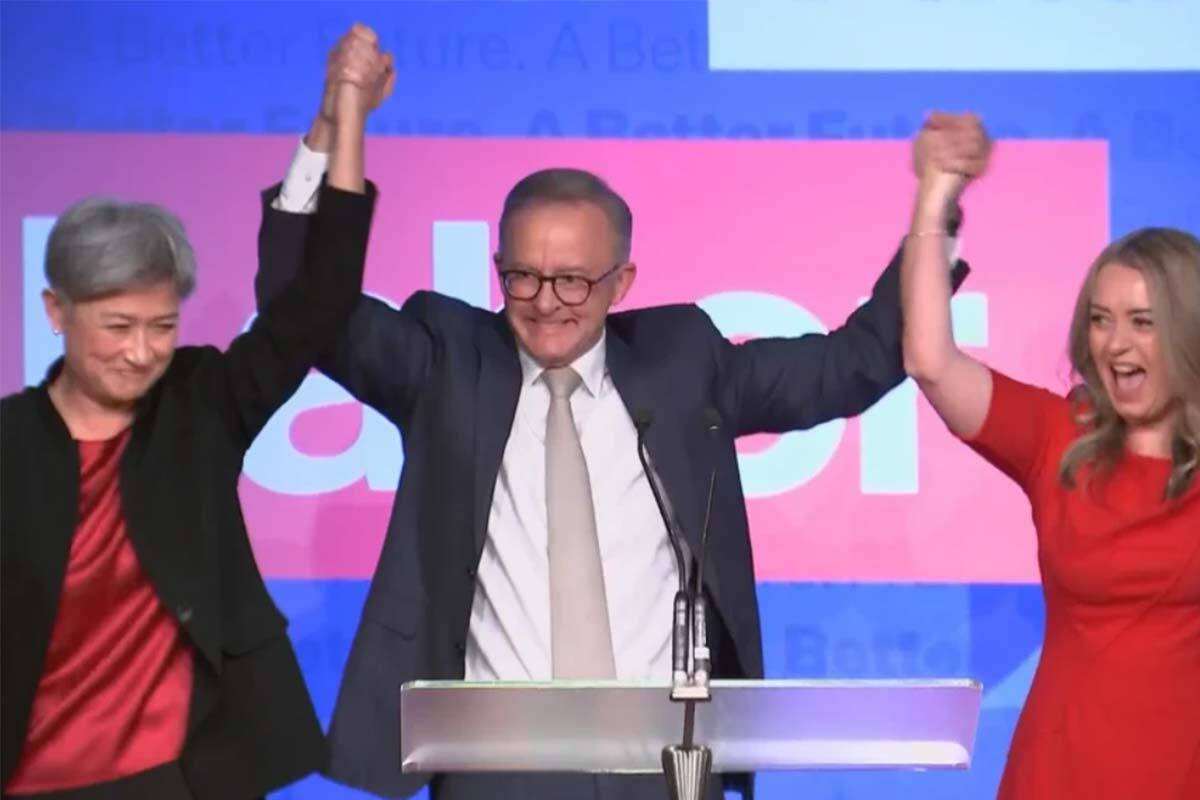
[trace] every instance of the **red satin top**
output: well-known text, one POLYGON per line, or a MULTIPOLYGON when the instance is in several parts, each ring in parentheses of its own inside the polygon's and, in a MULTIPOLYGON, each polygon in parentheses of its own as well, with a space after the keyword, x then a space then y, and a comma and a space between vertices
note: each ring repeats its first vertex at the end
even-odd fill
POLYGON ((66 789, 114 780, 178 759, 184 741, 192 688, 192 651, 172 616, 164 608, 140 564, 128 537, 120 503, 119 464, 129 435, 127 431, 111 440, 79 443, 81 470, 78 525, 73 538, 59 604, 20 759, 5 792, 28 793, 66 789))
POLYGON ((1068 400, 993 372, 993 395, 986 423, 971 445, 1021 485, 1031 501, 1046 608, 1045 646, 1012 742, 999 793, 1000 800, 1080 800, 1195 800, 1200 797, 1200 478, 1182 498, 1166 502, 1162 496, 1172 468, 1171 461, 1126 453, 1112 474, 1087 483, 1087 470, 1081 470, 1076 490, 1062 487, 1057 473, 1064 451, 1079 434, 1068 400))

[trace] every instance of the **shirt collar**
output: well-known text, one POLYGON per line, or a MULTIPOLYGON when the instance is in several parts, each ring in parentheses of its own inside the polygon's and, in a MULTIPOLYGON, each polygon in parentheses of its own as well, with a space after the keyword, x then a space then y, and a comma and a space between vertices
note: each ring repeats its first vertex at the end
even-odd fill
MULTIPOLYGON (((606 370, 605 346, 606 342, 606 332, 602 330, 600 339, 587 351, 569 365, 581 376, 582 384, 593 397, 599 397, 606 370)), ((522 385, 527 386, 533 385, 541 376, 545 369, 518 343, 518 351, 522 372, 522 385)))

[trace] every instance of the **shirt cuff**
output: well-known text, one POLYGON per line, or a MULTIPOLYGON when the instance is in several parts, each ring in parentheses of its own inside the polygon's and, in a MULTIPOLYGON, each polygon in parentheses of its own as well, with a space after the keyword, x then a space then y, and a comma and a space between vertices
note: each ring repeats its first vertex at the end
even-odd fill
POLYGON ((279 193, 272 204, 276 210, 292 213, 310 214, 315 213, 320 185, 328 164, 328 154, 314 151, 308 148, 302 136, 279 193))

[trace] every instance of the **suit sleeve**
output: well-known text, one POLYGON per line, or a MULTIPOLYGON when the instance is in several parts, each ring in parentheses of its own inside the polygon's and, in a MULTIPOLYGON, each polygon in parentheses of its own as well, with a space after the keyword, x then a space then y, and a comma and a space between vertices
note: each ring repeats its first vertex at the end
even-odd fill
POLYGON ((322 189, 319 211, 311 217, 311 227, 299 245, 295 272, 280 282, 277 293, 260 310, 250 328, 234 340, 218 361, 217 401, 242 445, 247 447, 275 411, 294 393, 320 353, 326 351, 353 309, 360 294, 368 240, 375 199, 375 187, 368 183, 365 193, 346 192, 328 187, 322 189))
MULTIPOLYGON (((724 418, 735 421, 737 435, 768 432, 777 433, 810 428, 830 420, 861 414, 904 379, 899 281, 901 248, 875 284, 870 299, 853 312, 842 326, 826 334, 811 334, 793 338, 762 338, 735 345, 722 338, 718 345, 717 366, 718 378, 717 393, 724 418)), ((952 274, 956 289, 968 272, 966 263, 958 261, 952 274)))
MULTIPOLYGON (((401 310, 381 300, 359 293, 343 323, 329 340, 317 359, 316 366, 355 397, 398 423, 410 413, 432 362, 434 338, 413 306, 420 304, 417 295, 401 310)), ((259 238, 259 270, 255 282, 256 299, 260 309, 267 307, 302 265, 307 241, 320 214, 320 203, 317 215, 290 213, 274 208, 274 201, 279 189, 278 185, 263 193, 264 216, 259 238)))

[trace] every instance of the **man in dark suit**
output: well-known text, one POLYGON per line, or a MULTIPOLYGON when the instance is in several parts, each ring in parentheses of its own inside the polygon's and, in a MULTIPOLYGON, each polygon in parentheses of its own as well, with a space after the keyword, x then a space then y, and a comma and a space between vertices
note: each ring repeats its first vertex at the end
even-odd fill
MULTIPOLYGON (((405 462, 386 539, 347 665, 330 733, 333 753, 329 776, 385 796, 416 792, 427 778, 400 774, 398 702, 400 685, 416 679, 535 680, 566 678, 670 679, 670 608, 679 577, 666 530, 651 493, 649 480, 659 481, 689 553, 697 553, 709 470, 717 470, 705 583, 712 610, 713 673, 720 678, 762 677, 763 662, 751 547, 733 440, 740 435, 803 429, 865 410, 903 379, 897 256, 878 281, 869 300, 831 334, 731 344, 693 304, 609 313, 629 292, 638 271, 630 259, 632 215, 621 197, 592 173, 552 168, 520 180, 505 200, 495 263, 507 302, 498 315, 430 292, 417 292, 398 310, 365 296, 321 370, 397 425, 405 441, 405 462), (652 476, 648 478, 637 458, 635 419, 645 424, 652 476), (713 441, 703 432, 715 413, 721 421, 713 441)), ((298 262, 331 130, 318 113, 261 233, 260 304, 272 295, 298 262)), ((608 796, 658 798, 665 791, 661 776, 630 777, 441 775, 431 783, 436 798, 608 796)), ((372 33, 348 33, 330 66, 379 58, 372 33)))

